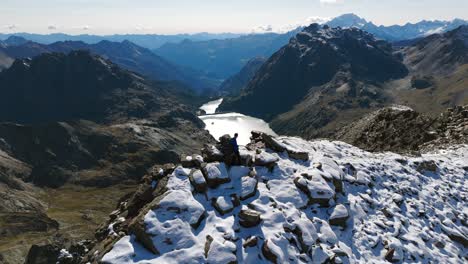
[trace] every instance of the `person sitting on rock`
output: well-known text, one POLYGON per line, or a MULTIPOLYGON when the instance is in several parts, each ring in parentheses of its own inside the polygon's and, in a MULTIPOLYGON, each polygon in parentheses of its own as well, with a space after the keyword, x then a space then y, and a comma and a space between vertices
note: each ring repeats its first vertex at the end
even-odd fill
POLYGON ((238 142, 237 144, 238 133, 235 133, 233 138, 232 138, 230 142, 232 146, 234 153, 234 159, 232 163, 235 164, 239 164, 241 163, 241 159, 239 149, 238 142))

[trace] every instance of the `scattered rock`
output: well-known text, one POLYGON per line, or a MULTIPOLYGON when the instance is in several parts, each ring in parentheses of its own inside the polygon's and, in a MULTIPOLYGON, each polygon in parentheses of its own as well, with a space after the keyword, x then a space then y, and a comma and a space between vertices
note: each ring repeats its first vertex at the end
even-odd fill
POLYGON ((245 248, 249 247, 253 247, 257 245, 258 243, 258 237, 254 236, 250 236, 252 237, 247 238, 243 244, 244 249, 245 248))
POLYGON ((242 209, 240 213, 239 214, 239 222, 241 226, 248 228, 253 227, 257 225, 261 222, 261 215, 259 212, 249 209, 242 209))
POLYGON ((315 162, 313 165, 314 168, 321 170, 322 168, 322 163, 318 162, 315 162))
POLYGON ((418 164, 416 170, 421 173, 423 174, 424 173, 427 171, 428 172, 436 173, 438 169, 437 165, 434 161, 430 160, 431 161, 424 161, 418 164))
POLYGON ((233 242, 229 241, 225 241, 222 243, 216 240, 213 240, 210 245, 210 247, 207 253, 207 263, 217 263, 236 264, 237 262, 237 258, 234 252, 236 252, 236 246, 233 242))
POLYGON ((190 172, 189 177, 189 179, 191 183, 194 187, 197 192, 201 193, 205 193, 207 189, 207 183, 201 170, 195 169, 194 169, 190 172))
POLYGON ((207 258, 208 257, 208 253, 210 248, 213 241, 214 240, 212 236, 208 235, 206 236, 206 240, 204 248, 205 258, 207 258))
POLYGON ((347 209, 344 205, 340 204, 339 204, 334 208, 329 220, 329 223, 332 225, 346 226, 346 222, 349 217, 349 213, 347 209))
POLYGON ((312 258, 315 264, 316 263, 321 264, 330 263, 331 258, 330 257, 322 248, 319 244, 318 246, 313 246, 312 253, 312 258))
POLYGON ((224 160, 224 156, 222 152, 217 148, 213 145, 205 145, 205 146, 202 150, 202 152, 203 158, 205 162, 223 162, 224 160))
POLYGON ((168 164, 164 164, 162 168, 163 170, 163 174, 166 176, 173 173, 176 167, 173 163, 166 163, 168 164))
POLYGON ((306 152, 300 152, 288 149, 287 152, 289 157, 295 159, 304 161, 308 161, 309 159, 309 154, 306 152))
POLYGON ((223 215, 232 211, 234 207, 234 206, 231 200, 231 197, 220 196, 215 200, 214 205, 215 209, 222 215, 223 215))
POLYGON ((224 163, 220 163, 217 162, 213 163, 209 163, 204 166, 203 165, 201 170, 205 178, 207 183, 210 188, 215 188, 220 185, 224 183, 230 182, 230 180, 226 167, 224 163))
POLYGON ((185 168, 192 168, 196 166, 195 162, 192 156, 188 156, 184 154, 182 154, 180 159, 181 161, 181 165, 185 168))
POLYGON ((262 133, 261 138, 263 142, 264 142, 266 147, 276 152, 282 152, 286 151, 286 147, 281 143, 271 136, 265 133, 262 133))
POLYGON ((386 260, 392 263, 398 262, 398 260, 394 259, 395 249, 393 248, 389 248, 385 255, 385 260, 386 260))
POLYGON ((270 169, 274 168, 276 165, 276 163, 279 159, 275 156, 265 151, 261 151, 260 153, 255 156, 255 165, 258 166, 262 166, 266 167, 270 169))
POLYGON ((253 165, 253 158, 251 154, 246 151, 243 151, 241 148, 240 150, 240 156, 241 158, 240 165, 243 166, 249 167, 253 165))
POLYGON ((201 166, 204 162, 204 160, 202 156, 197 154, 193 154, 192 157, 192 159, 194 163, 195 167, 201 167, 201 166))
POLYGON ((241 200, 245 200, 255 195, 257 190, 257 185, 258 183, 256 179, 248 176, 244 176, 246 177, 242 177, 241 182, 242 187, 241 192, 240 198, 241 200))
POLYGON ((262 252, 266 259, 273 263, 278 263, 277 261, 277 257, 268 246, 269 240, 266 240, 263 245, 262 248, 262 252))
POLYGON ((335 194, 335 191, 333 191, 325 180, 319 175, 313 175, 310 180, 304 177, 296 177, 294 180, 295 185, 309 197, 309 204, 317 203, 323 206, 328 206, 330 200, 334 198, 335 194))

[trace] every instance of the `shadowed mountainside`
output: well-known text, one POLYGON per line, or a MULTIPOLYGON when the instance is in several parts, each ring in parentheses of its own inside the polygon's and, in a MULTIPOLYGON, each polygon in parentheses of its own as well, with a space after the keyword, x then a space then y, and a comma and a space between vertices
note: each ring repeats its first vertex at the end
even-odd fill
POLYGON ((325 126, 336 119, 338 112, 348 111, 353 114, 358 114, 379 106, 388 100, 387 96, 381 87, 382 83, 392 79, 398 79, 404 77, 408 72, 399 57, 393 55, 392 47, 389 43, 375 39, 372 35, 357 29, 345 29, 325 27, 313 24, 291 39, 290 43, 282 48, 267 61, 239 97, 231 98, 221 104, 220 110, 233 110, 263 118, 271 122, 274 130, 281 133, 311 136, 322 132, 314 130, 325 126))
POLYGON ((241 70, 241 71, 227 79, 219 86, 218 92, 225 94, 232 95, 236 95, 240 93, 243 88, 251 81, 257 72, 262 66, 266 61, 267 59, 263 57, 258 57, 252 59, 247 62, 245 66, 241 70))
POLYGON ((57 42, 47 45, 28 41, 26 42, 21 42, 16 45, 8 45, 0 48, 0 52, 12 58, 18 59, 23 58, 31 58, 41 54, 54 52, 67 53, 78 50, 87 50, 93 53, 109 60, 123 68, 136 72, 147 77, 155 80, 172 81, 177 81, 181 82, 195 90, 200 91, 213 89, 219 84, 218 80, 208 78, 201 73, 187 67, 181 67, 173 64, 155 54, 149 50, 139 46, 129 41, 118 42, 102 41, 95 44, 88 44, 78 41, 71 41, 57 42))

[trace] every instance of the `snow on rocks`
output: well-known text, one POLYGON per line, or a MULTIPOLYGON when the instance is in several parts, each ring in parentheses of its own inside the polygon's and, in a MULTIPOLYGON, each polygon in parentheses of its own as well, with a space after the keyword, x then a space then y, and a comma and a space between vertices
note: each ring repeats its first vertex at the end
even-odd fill
POLYGON ((204 161, 209 162, 220 162, 224 160, 224 156, 223 154, 216 146, 212 145, 207 145, 202 149, 202 153, 204 161))
POLYGON ((306 175, 305 177, 301 176, 297 177, 294 181, 297 187, 305 193, 309 198, 309 204, 317 203, 323 206, 328 206, 331 199, 335 197, 335 192, 329 184, 324 180, 320 174, 314 174, 308 179, 306 175))
POLYGON ((232 264, 237 263, 237 258, 235 254, 237 249, 235 244, 234 243, 229 241, 225 241, 222 243, 216 240, 213 240, 207 253, 207 263, 221 263, 232 264))
POLYGON ((209 163, 202 167, 202 172, 205 177, 207 183, 209 187, 214 188, 224 183, 226 183, 230 181, 230 180, 226 167, 224 163, 214 162, 216 163, 209 163))
POLYGON ((332 225, 337 225, 344 226, 346 225, 346 221, 349 217, 349 214, 347 209, 344 205, 340 204, 333 209, 333 210, 331 215, 329 219, 329 223, 332 225))
POLYGON ((206 192, 207 188, 207 184, 202 172, 200 171, 202 170, 195 169, 197 170, 192 170, 189 176, 189 179, 191 183, 196 191, 202 193, 206 192))
POLYGON ((223 215, 233 210, 234 206, 232 202, 231 197, 221 196, 215 200, 214 206, 218 211, 219 213, 223 215))
POLYGON ((276 163, 279 159, 276 155, 269 153, 265 151, 261 151, 260 153, 256 154, 255 159, 255 165, 258 166, 263 166, 267 167, 271 169, 276 165, 276 163))
POLYGON ((256 179, 248 176, 244 177, 243 176, 241 181, 242 187, 240 197, 241 200, 245 200, 255 195, 255 194, 257 190, 257 183, 258 183, 256 179))
POLYGON ((261 216, 260 212, 255 211, 250 209, 243 209, 239 214, 239 222, 241 226, 249 228, 257 225, 261 222, 261 216))
POLYGON ((209 163, 203 166, 202 172, 178 167, 168 176, 164 194, 156 197, 148 211, 143 214, 144 222, 139 237, 131 231, 129 235, 121 237, 110 251, 101 260, 105 263, 325 263, 385 263, 389 261, 403 263, 463 263, 468 256, 466 248, 468 210, 466 206, 468 146, 458 146, 416 157, 407 157, 392 153, 370 153, 344 143, 321 140, 309 142, 298 138, 282 137, 274 139, 280 146, 308 153, 308 161, 293 158, 286 152, 273 152, 262 149, 255 159, 273 161, 276 165, 271 169, 258 165, 254 168, 239 166, 228 167, 219 162, 209 163), (138 238, 149 239, 157 251, 150 251, 138 238), (208 187, 202 191, 203 179, 208 187))

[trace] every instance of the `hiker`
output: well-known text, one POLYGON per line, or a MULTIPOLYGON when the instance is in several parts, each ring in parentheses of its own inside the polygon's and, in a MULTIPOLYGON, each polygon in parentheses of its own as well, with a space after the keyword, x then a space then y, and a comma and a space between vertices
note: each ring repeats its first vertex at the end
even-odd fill
POLYGON ((234 158, 233 164, 240 164, 241 162, 241 158, 240 156, 238 142, 237 144, 238 133, 235 133, 233 138, 232 138, 230 142, 232 146, 234 153, 234 158))

